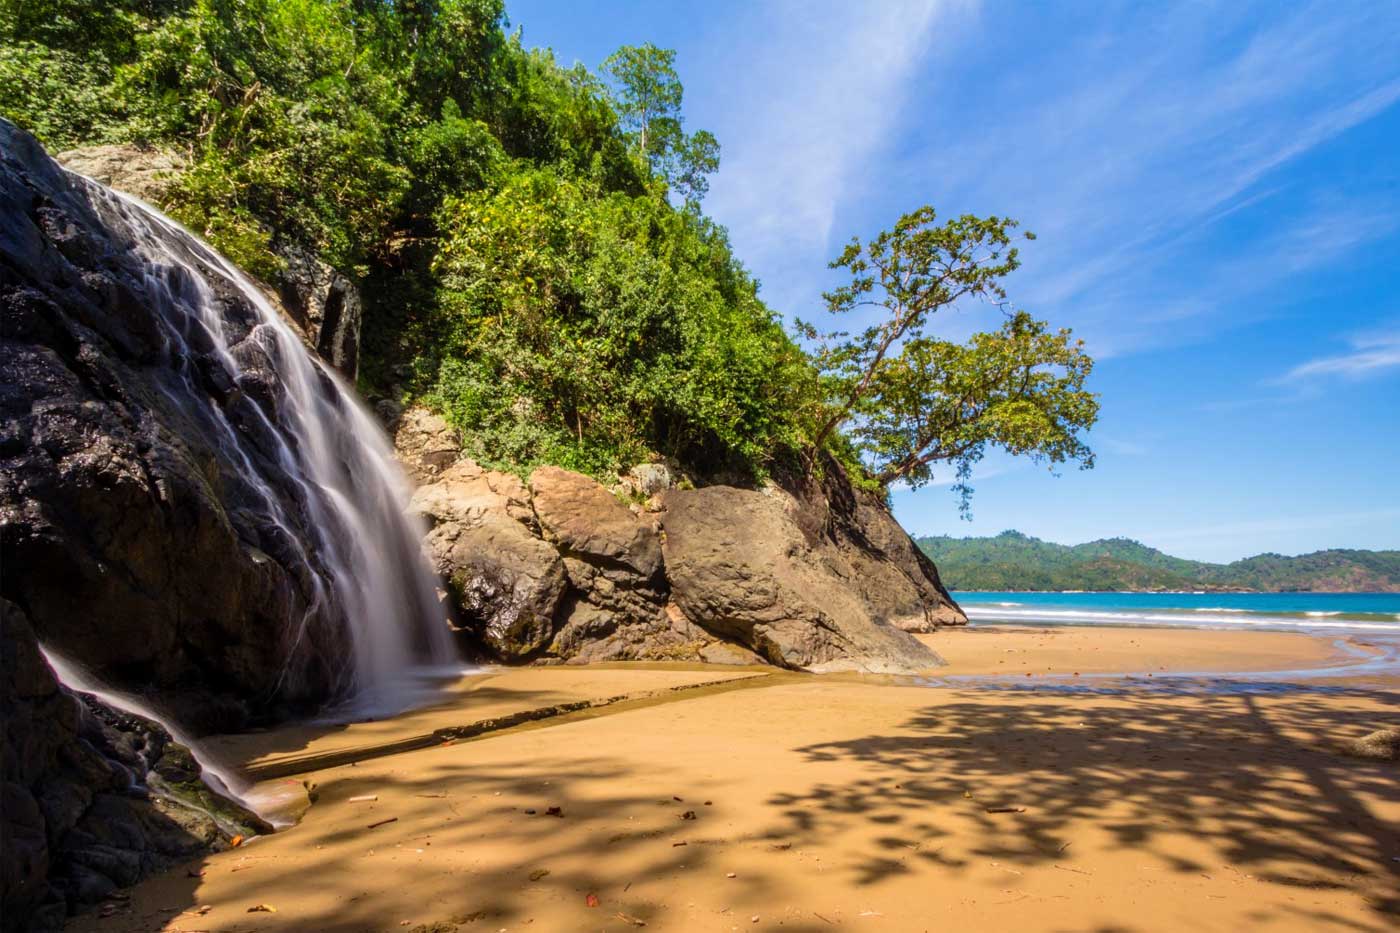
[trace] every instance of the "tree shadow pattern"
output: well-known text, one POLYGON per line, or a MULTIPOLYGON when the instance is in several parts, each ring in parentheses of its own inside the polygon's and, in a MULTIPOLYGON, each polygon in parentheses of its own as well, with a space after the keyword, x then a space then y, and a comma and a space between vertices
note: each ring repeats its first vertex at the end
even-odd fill
MULTIPOLYGON (((1151 687, 1023 688, 1006 681, 984 687, 1007 695, 1009 703, 987 703, 985 690, 975 699, 932 704, 890 733, 801 747, 807 761, 860 761, 867 776, 846 784, 819 784, 799 793, 778 793, 769 800, 782 814, 769 835, 811 844, 858 820, 891 828, 853 862, 856 884, 870 885, 913 870, 910 857, 956 872, 967 868, 970 855, 1024 866, 1049 865, 1063 860, 1064 838, 1071 824, 1099 820, 1110 803, 1116 817, 1106 825, 1117 848, 1150 852, 1160 834, 1184 832, 1211 845, 1226 868, 1266 883, 1308 888, 1346 888, 1360 892, 1377 918, 1375 929, 1387 929, 1400 912, 1400 828, 1375 817, 1364 801, 1400 804, 1400 775, 1394 764, 1346 759, 1331 749, 1339 738, 1352 738, 1395 721, 1393 716, 1366 714, 1334 700, 1351 695, 1399 711, 1400 694, 1380 690, 1253 683, 1204 697, 1175 684, 1158 691, 1151 687), (937 841, 950 833, 935 821, 951 807, 977 821, 976 842, 960 856, 944 855, 937 841), (1132 698, 1131 706, 1094 704, 1104 694, 1132 698), (1195 693, 1189 705, 1173 701, 1195 693)), ((1152 852, 1170 871, 1197 874, 1216 869, 1165 851, 1152 852)), ((1298 922, 1309 926, 1348 921, 1295 907, 1298 922)))

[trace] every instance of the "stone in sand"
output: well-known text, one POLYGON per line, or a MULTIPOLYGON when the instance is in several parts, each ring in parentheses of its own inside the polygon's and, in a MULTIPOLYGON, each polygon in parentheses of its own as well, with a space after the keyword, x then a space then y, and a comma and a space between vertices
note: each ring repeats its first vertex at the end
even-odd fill
POLYGON ((1400 761, 1400 730, 1383 729, 1371 733, 1363 737, 1343 744, 1340 750, 1345 754, 1361 758, 1383 761, 1400 761))

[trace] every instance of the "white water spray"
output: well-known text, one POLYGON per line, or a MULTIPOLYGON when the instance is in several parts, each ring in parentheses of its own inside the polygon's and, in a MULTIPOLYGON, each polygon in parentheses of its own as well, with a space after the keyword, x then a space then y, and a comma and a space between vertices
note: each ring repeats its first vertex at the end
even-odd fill
POLYGON ((171 723, 170 717, 162 715, 146 703, 133 695, 107 689, 96 682, 83 668, 47 648, 40 649, 58 680, 70 690, 93 695, 106 706, 159 723, 170 735, 173 740, 189 749, 200 766, 201 778, 210 788, 256 812, 255 801, 248 798, 249 783, 238 775, 235 770, 215 760, 193 739, 171 723))
POLYGON ((189 392, 166 394, 179 409, 199 406, 219 433, 220 449, 242 468, 242 478, 257 495, 258 522, 280 531, 307 568, 311 600, 300 619, 289 619, 289 646, 300 645, 314 616, 329 609, 343 617, 351 649, 336 672, 344 700, 342 715, 377 715, 406 708, 425 696, 425 677, 447 673, 455 655, 421 542, 425 528, 405 512, 410 492, 382 429, 339 376, 315 360, 263 293, 240 271, 192 233, 147 204, 76 174, 72 177, 145 265, 144 278, 169 363, 189 392), (274 448, 278 477, 263 476, 243 447, 246 428, 236 424, 196 381, 200 377, 190 361, 198 354, 214 358, 236 387, 250 357, 264 383, 270 370, 279 390, 272 402, 249 406, 262 421, 260 433, 274 448), (214 284, 223 279, 256 311, 257 323, 236 348, 229 341, 214 284), (298 484, 306 514, 299 523, 290 520, 284 500, 275 493, 273 480, 298 484))

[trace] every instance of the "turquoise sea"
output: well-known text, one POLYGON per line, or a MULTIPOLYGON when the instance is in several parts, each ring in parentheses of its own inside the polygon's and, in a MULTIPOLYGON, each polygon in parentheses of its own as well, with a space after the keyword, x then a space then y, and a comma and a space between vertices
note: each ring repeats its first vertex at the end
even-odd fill
POLYGON ((977 592, 956 590, 952 594, 966 612, 972 624, 1163 626, 1202 628, 1251 628, 1285 630, 1310 630, 1335 633, 1360 632, 1400 634, 1400 594, 1256 593, 977 592))

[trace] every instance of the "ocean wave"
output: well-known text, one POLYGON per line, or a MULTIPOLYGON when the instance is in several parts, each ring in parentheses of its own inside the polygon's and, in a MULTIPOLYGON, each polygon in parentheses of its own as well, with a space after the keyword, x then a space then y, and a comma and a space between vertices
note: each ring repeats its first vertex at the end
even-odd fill
POLYGON ((1311 617, 1328 617, 1342 615, 1342 611, 1309 611, 1302 613, 1305 615, 1311 617))
POLYGON ((1201 607, 1199 608, 1194 608, 1190 611, 1201 613, 1210 612, 1244 613, 1258 611, 1244 608, 1216 607, 1201 607))
POLYGON ((1249 611, 1229 611, 1214 615, 1198 610, 1191 613, 1163 610, 1155 612, 1091 610, 1082 609, 1001 608, 985 604, 964 607, 973 622, 1003 622, 1020 623, 1184 627, 1255 628, 1397 632, 1396 623, 1374 620, 1337 620, 1314 614, 1292 616, 1249 611))

